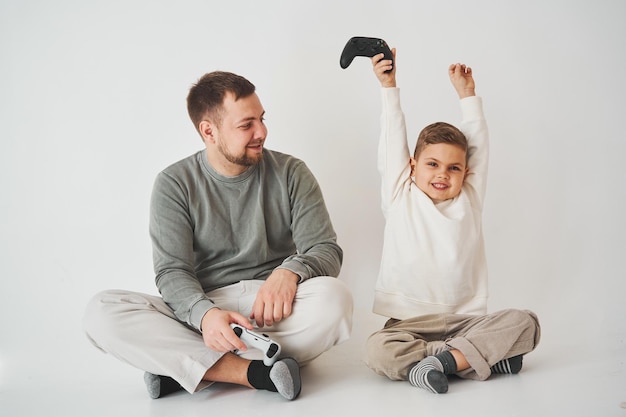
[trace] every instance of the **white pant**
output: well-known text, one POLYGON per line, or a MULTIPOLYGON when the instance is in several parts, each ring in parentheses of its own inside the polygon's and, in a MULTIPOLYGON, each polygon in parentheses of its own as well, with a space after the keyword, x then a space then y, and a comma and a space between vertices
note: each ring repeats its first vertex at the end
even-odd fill
MULTIPOLYGON (((206 348, 201 335, 196 330, 177 320, 173 312, 161 297, 121 290, 108 290, 97 294, 88 304, 84 319, 84 329, 92 343, 100 349, 135 367, 154 374, 170 376, 178 382, 189 392, 195 392, 210 385, 201 379, 204 375, 224 354, 206 348)), ((281 357, 293 357, 302 365, 314 359, 335 345, 349 339, 352 323, 353 301, 349 290, 339 279, 328 277, 316 277, 299 284, 294 302, 292 316, 261 331, 282 345, 281 357)), ((241 282, 206 293, 219 308, 237 312, 249 317, 258 290, 265 281, 251 280, 241 282)), ((249 349, 243 356, 260 360, 262 353, 255 349, 249 349)))

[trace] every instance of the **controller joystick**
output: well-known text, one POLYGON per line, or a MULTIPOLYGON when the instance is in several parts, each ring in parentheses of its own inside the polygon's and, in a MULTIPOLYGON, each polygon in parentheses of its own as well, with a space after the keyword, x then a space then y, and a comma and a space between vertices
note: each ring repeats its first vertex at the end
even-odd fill
POLYGON ((344 69, 348 67, 356 56, 372 57, 380 53, 384 54, 384 59, 388 59, 393 61, 393 55, 389 47, 385 41, 379 38, 363 37, 352 37, 346 44, 340 58, 340 66, 344 69))
POLYGON ((256 333, 237 324, 233 323, 230 326, 238 337, 249 347, 259 349, 264 355, 263 361, 266 366, 270 366, 274 364, 278 358, 281 348, 278 343, 270 339, 267 335, 256 333))

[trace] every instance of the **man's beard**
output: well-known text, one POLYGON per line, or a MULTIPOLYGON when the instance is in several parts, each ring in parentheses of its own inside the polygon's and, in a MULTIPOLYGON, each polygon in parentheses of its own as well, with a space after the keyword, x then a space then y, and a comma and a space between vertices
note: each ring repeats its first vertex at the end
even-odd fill
POLYGON ((229 162, 240 166, 249 167, 254 165, 261 161, 263 156, 262 151, 258 156, 252 157, 247 156, 244 151, 244 154, 240 156, 236 156, 232 154, 226 149, 222 146, 221 142, 217 142, 218 150, 229 162))

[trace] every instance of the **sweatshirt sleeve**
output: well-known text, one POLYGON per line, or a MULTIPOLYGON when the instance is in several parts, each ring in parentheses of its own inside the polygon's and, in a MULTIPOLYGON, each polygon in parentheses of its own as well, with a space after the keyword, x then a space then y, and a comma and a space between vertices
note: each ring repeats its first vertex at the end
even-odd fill
POLYGON ((156 178, 151 198, 150 213, 150 233, 153 249, 153 260, 156 285, 164 300, 172 309, 179 320, 186 323, 199 330, 202 318, 207 311, 215 306, 206 296, 200 283, 195 275, 193 243, 193 224, 189 213, 188 198, 184 187, 177 181, 162 171, 156 178))
POLYGON ((343 251, 337 243, 337 237, 330 219, 320 187, 314 176, 304 162, 299 161, 289 174, 288 188, 291 210, 291 230, 296 249, 296 253, 286 258, 278 268, 283 268, 298 274, 301 282, 317 276, 328 276, 337 277, 341 268, 343 257, 343 251))
POLYGON ((469 185, 474 188, 482 204, 486 191, 486 185, 488 170, 489 146, 489 136, 487 124, 484 115, 482 103, 482 99, 477 96, 472 96, 460 100, 462 118, 460 129, 465 135, 468 141, 468 163, 469 171, 465 181, 469 185))
POLYGON ((385 217, 390 206, 400 192, 410 175, 410 154, 407 139, 405 117, 400 104, 400 90, 396 88, 381 88, 382 102, 381 127, 378 150, 378 169, 381 176, 381 198, 382 210, 385 217))

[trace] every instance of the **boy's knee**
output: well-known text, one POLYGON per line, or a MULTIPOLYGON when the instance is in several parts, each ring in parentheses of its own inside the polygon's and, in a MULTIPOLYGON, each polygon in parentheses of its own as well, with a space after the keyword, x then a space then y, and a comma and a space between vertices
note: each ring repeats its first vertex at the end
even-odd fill
POLYGON ((534 349, 540 341, 541 331, 537 316, 534 312, 527 310, 510 309, 505 311, 511 324, 512 323, 519 328, 519 339, 518 343, 523 342, 529 351, 534 349))
POLYGON ((394 360, 393 356, 390 354, 390 350, 385 347, 386 343, 385 336, 379 332, 373 334, 367 339, 365 347, 365 362, 369 368, 378 374, 396 380, 403 379, 397 373, 389 371, 389 366, 394 360))
POLYGON ((535 347, 539 342, 541 337, 541 327, 537 315, 533 312, 529 310, 522 310, 526 316, 527 325, 530 330, 534 332, 534 343, 535 347))
POLYGON ((516 322, 530 330, 535 330, 539 328, 539 323, 536 314, 531 311, 527 310, 510 309, 508 312, 514 322, 516 322))

